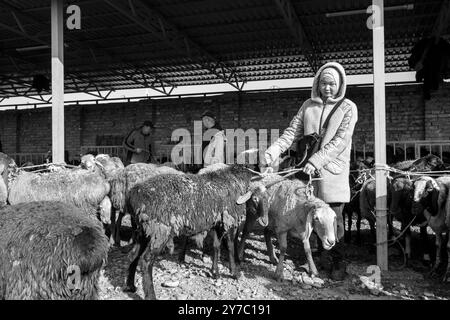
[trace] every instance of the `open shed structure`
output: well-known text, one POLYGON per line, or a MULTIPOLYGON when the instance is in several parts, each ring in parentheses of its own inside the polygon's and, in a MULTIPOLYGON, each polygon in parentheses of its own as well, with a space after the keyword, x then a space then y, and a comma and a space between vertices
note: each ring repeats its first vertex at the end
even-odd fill
MULTIPOLYGON (((273 0, 229 1, 143 0, 95 0, 91 1, 64 1, 63 15, 64 35, 64 92, 90 92, 95 95, 98 91, 149 87, 168 95, 174 86, 227 83, 239 90, 248 81, 311 77, 322 63, 333 60, 342 63, 348 74, 371 74, 373 69, 372 32, 367 26, 367 19, 371 16, 365 12, 372 2, 367 0, 313 1, 273 0), (81 29, 68 29, 65 22, 73 15, 65 11, 71 4, 80 7, 81 29)), ((51 0, 23 1, 19 0, 7 1, 1 0, 0 36, 2 40, 0 62, 1 68, 0 97, 21 96, 40 96, 33 86, 33 76, 41 74, 50 80, 51 74, 50 48, 51 44, 51 0)), ((410 71, 407 61, 413 45, 422 38, 431 35, 448 3, 444 0, 385 0, 385 40, 386 72, 410 71)), ((447 27, 443 33, 447 38, 449 33, 447 27)))
MULTIPOLYGON (((223 1, 201 0, 100 0, 78 1, 38 0, 0 0, 0 35, 2 42, 0 49, 0 99, 15 96, 23 96, 47 102, 42 96, 52 91, 53 158, 55 162, 63 161, 64 145, 64 102, 63 93, 82 92, 104 99, 115 89, 150 88, 169 96, 176 86, 226 83, 238 90, 243 90, 249 81, 312 77, 319 66, 328 61, 340 61, 349 75, 375 74, 375 140, 376 162, 385 164, 384 89, 384 73, 410 71, 408 60, 412 46, 422 38, 434 35, 449 37, 450 31, 447 23, 450 7, 448 0, 341 0, 300 0, 231 0, 223 1), (70 28, 78 14, 80 18, 80 28, 70 28)), ((378 238, 378 243, 386 239, 385 228, 386 187, 383 171, 378 171, 377 178, 378 238)), ((387 268, 387 248, 385 244, 378 247, 379 264, 383 269, 387 268)))

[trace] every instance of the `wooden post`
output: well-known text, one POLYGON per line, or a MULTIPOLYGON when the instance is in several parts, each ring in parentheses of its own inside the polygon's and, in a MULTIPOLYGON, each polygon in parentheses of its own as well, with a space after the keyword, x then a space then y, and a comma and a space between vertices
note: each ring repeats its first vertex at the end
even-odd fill
POLYGON ((64 48, 63 43, 63 1, 57 0, 51 0, 51 56, 52 80, 52 162, 56 163, 60 163, 64 162, 64 80, 64 61, 63 52, 64 48))
MULTIPOLYGON (((384 41, 384 0, 373 0, 372 2, 374 11, 373 16, 374 20, 373 27, 373 61, 374 83, 374 107, 375 141, 375 162, 378 164, 386 164, 386 132, 385 99, 385 56, 384 52, 385 48, 384 41)), ((388 265, 387 225, 387 187, 385 171, 376 170, 376 229, 377 249, 377 264, 382 271, 388 271, 388 265)))

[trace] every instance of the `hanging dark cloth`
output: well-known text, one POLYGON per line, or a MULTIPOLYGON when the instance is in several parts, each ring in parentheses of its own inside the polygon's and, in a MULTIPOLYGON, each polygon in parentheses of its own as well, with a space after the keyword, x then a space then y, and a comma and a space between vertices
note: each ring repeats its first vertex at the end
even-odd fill
POLYGON ((450 44, 441 37, 436 43, 435 38, 431 38, 426 38, 422 39, 412 48, 410 57, 408 63, 410 67, 416 70, 416 81, 423 82, 423 95, 425 100, 429 100, 431 97, 431 92, 439 89, 439 86, 442 82, 447 69, 450 56, 450 44))

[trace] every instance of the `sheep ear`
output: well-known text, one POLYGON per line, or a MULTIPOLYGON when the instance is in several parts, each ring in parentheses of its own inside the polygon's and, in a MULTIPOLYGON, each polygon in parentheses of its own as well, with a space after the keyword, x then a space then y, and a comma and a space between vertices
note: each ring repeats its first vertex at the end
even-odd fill
POLYGON ((431 192, 431 199, 430 212, 432 216, 436 216, 438 214, 439 208, 439 200, 440 194, 439 196, 439 191, 435 189, 434 188, 431 192))
POLYGON ((5 168, 5 165, 4 164, 0 164, 0 174, 2 174, 5 168))
POLYGON ((247 193, 241 196, 237 199, 236 203, 239 204, 239 205, 244 203, 248 201, 250 198, 252 194, 252 191, 248 191, 247 193))
POLYGON ((447 200, 448 190, 448 189, 444 184, 444 187, 439 190, 438 202, 438 207, 439 209, 444 208, 445 204, 447 200))
POLYGON ((308 213, 307 212, 305 227, 305 239, 309 239, 310 236, 313 230, 312 225, 314 210, 315 209, 310 209, 308 213))

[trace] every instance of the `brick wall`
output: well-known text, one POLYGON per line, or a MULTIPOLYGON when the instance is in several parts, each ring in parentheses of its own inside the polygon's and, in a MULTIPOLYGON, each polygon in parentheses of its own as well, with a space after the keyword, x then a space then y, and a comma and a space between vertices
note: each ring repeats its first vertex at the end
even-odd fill
MULTIPOLYGON (((144 119, 151 119, 155 125, 154 133, 157 144, 168 142, 173 130, 177 128, 185 128, 193 131, 193 121, 198 120, 203 112, 208 109, 217 114, 223 128, 253 128, 280 129, 280 133, 285 129, 303 101, 310 96, 309 89, 300 91, 257 93, 228 93, 216 96, 188 98, 154 99, 139 102, 75 106, 67 106, 65 110, 66 140, 66 148, 72 156, 80 152, 80 145, 95 145, 97 135, 118 135, 125 136, 130 129, 141 124, 144 119)), ((449 121, 450 89, 447 83, 438 93, 433 94, 433 99, 426 102, 421 99, 421 86, 398 86, 386 88, 386 110, 387 140, 450 139, 450 130, 449 121)), ((9 110, 0 112, 0 136, 5 153, 24 152, 45 152, 51 148, 51 133, 50 108, 24 110, 9 110)), ((373 141, 373 87, 349 87, 346 96, 358 105, 359 120, 355 129, 354 142, 373 141)))

